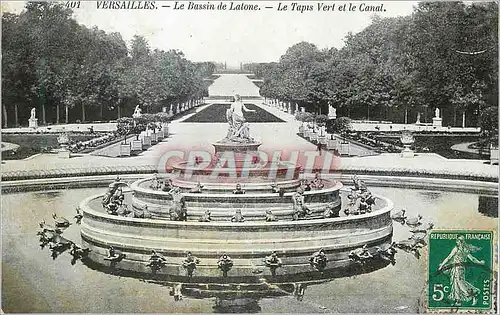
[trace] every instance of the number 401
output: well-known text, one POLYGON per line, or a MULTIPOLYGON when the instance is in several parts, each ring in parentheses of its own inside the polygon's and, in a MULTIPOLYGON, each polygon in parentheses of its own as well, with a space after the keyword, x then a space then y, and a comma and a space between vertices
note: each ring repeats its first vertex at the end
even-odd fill
POLYGON ((445 293, 448 293, 449 291, 449 286, 445 286, 442 284, 434 284, 433 286, 432 299, 435 301, 442 301, 445 295, 445 293))
POLYGON ((65 5, 68 8, 80 8, 80 3, 81 5, 80 1, 67 1, 65 5))

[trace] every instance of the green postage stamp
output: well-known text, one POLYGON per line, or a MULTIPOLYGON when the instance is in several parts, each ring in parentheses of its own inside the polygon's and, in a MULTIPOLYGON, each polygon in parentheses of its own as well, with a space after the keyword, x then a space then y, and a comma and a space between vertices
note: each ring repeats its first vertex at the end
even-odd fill
POLYGON ((428 259, 428 288, 427 305, 429 310, 447 310, 489 311, 493 309, 494 297, 494 262, 493 258, 494 252, 494 235, 492 231, 481 231, 457 230, 455 231, 432 231, 429 236, 428 259))

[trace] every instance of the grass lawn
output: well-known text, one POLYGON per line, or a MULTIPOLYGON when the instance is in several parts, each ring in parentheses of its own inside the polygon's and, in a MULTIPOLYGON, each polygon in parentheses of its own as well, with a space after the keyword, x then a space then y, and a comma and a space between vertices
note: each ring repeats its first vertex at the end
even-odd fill
MULTIPOLYGON (((57 134, 2 134, 2 140, 6 142, 14 143, 20 146, 16 151, 7 152, 2 155, 2 159, 6 160, 23 159, 38 153, 46 153, 54 149, 60 148, 60 146, 57 139, 59 135, 57 134)), ((84 141, 98 136, 98 134, 93 135, 87 134, 70 134, 70 141, 84 141)))
MULTIPOLYGON (((226 111, 230 106, 230 104, 213 104, 204 109, 198 113, 194 115, 183 121, 184 122, 209 123, 223 123, 227 122, 226 117, 226 111)), ((284 121, 272 114, 257 106, 253 104, 245 104, 246 107, 253 110, 256 110, 256 112, 244 112, 245 119, 251 123, 269 123, 284 122, 284 121)))
MULTIPOLYGON (((469 136, 459 135, 455 136, 451 135, 437 135, 431 136, 414 134, 415 141, 414 146, 417 150, 417 152, 422 152, 421 149, 427 147, 430 151, 438 154, 446 158, 453 159, 480 159, 479 155, 477 154, 455 151, 451 149, 453 145, 464 142, 470 142, 480 140, 479 136, 469 136)), ((381 136, 380 140, 386 141, 401 146, 399 136, 385 137, 381 136)))

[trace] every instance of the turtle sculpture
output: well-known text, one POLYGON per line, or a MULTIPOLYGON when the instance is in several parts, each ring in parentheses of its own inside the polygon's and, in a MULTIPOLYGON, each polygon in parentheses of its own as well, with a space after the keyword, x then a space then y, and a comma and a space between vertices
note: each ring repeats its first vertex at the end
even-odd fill
POLYGON ((391 219, 398 222, 402 224, 404 224, 404 223, 406 219, 407 218, 405 214, 406 214, 406 209, 401 209, 400 211, 396 212, 391 215, 391 219))
POLYGON ((423 218, 419 213, 416 217, 412 217, 406 218, 406 219, 405 223, 410 227, 416 227, 421 225, 421 219, 423 218))
POLYGON ((71 224, 69 220, 63 217, 59 216, 55 213, 54 212, 52 216, 55 222, 55 226, 58 227, 69 227, 71 224))
POLYGON ((365 244, 363 247, 357 248, 350 252, 348 256, 352 261, 358 262, 363 264, 364 263, 369 260, 373 258, 373 255, 369 252, 368 248, 368 244, 365 244))
POLYGON ((373 256, 377 256, 383 259, 388 261, 393 265, 395 265, 396 261, 395 260, 395 255, 397 251, 395 247, 395 243, 394 242, 390 244, 386 243, 376 247, 376 251, 373 256))
POLYGON ((426 233, 434 228, 434 224, 433 222, 429 222, 427 223, 412 229, 411 228, 410 232, 415 233, 426 233))
POLYGON ((115 250, 113 246, 109 246, 108 252, 108 256, 104 257, 104 260, 110 261, 113 266, 114 264, 115 263, 121 261, 125 256, 126 255, 117 250, 115 250))

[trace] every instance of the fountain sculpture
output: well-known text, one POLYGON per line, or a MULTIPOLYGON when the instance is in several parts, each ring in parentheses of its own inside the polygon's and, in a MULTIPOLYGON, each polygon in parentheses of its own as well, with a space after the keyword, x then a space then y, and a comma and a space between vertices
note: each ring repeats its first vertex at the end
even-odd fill
POLYGON ((92 263, 168 281, 195 278, 202 282, 233 281, 254 282, 264 278, 274 282, 292 276, 313 276, 321 271, 340 276, 356 266, 356 260, 383 259, 380 248, 389 248, 392 241, 391 201, 383 197, 371 195, 364 184, 356 179, 348 209, 341 213, 342 183, 321 178, 318 173, 311 181, 300 178, 300 166, 284 162, 261 164, 257 150, 261 143, 252 138, 242 111, 249 111, 237 96, 227 114, 229 126, 227 136, 215 144, 215 154, 208 168, 199 169, 185 161, 173 165, 171 174, 138 180, 130 185, 131 193, 121 192, 119 178, 112 184, 107 194, 88 198, 80 206, 83 216, 81 223, 81 235, 84 248, 90 249, 87 257, 92 263), (220 157, 227 153, 236 154, 233 177, 223 173, 214 177, 213 172, 219 165, 220 157), (244 164, 245 154, 255 158, 250 168, 244 164), (363 253, 353 260, 357 249, 363 249, 363 253))

